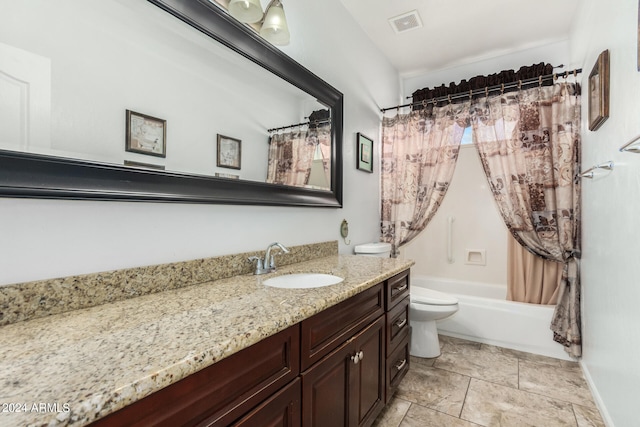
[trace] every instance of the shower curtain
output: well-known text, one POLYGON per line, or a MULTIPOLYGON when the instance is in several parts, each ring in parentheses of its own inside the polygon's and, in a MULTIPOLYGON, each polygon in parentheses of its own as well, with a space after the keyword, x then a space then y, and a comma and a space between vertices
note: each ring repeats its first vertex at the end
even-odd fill
POLYGON ((567 352, 574 357, 581 356, 579 259, 580 253, 580 181, 576 178, 580 163, 580 88, 578 84, 562 83, 551 86, 522 90, 498 96, 480 98, 473 102, 470 113, 473 135, 489 185, 505 223, 514 238, 530 252, 547 260, 562 263, 563 268, 552 325, 555 340, 564 345, 567 352))
POLYGON ((581 356, 579 259, 580 255, 580 182, 577 176, 580 164, 580 85, 567 82, 472 99, 458 104, 449 104, 443 107, 425 106, 408 114, 382 120, 382 195, 381 228, 383 241, 392 243, 393 255, 397 256, 399 246, 409 241, 425 228, 444 198, 453 174, 463 131, 469 120, 472 124, 473 138, 492 192, 504 221, 514 239, 528 251, 549 261, 561 263, 562 273, 558 288, 554 292, 557 300, 551 327, 556 341, 562 344, 570 355, 576 357, 581 356))
POLYGON ((266 182, 280 184, 295 186, 305 186, 308 182, 314 156, 317 145, 317 138, 309 138, 309 132, 305 130, 297 130, 284 133, 277 133, 271 136, 270 140, 267 177, 266 182))
POLYGON ((469 107, 468 103, 450 104, 440 107, 431 107, 404 114, 399 114, 392 118, 383 118, 382 127, 381 194, 381 228, 382 240, 392 244, 392 256, 397 257, 401 245, 407 243, 424 229, 439 207, 447 191, 455 169, 460 144, 466 123, 466 115, 469 107))

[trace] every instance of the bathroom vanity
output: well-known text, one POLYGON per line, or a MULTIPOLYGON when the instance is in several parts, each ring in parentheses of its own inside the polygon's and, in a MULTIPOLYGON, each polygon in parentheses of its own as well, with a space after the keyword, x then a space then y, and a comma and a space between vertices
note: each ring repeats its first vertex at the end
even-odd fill
POLYGON ((408 311, 408 270, 366 289, 352 297, 227 358, 93 424, 97 426, 167 425, 258 426, 369 426, 390 398, 409 367, 408 342, 409 338, 408 311))
POLYGON ((315 289, 277 289, 261 284, 274 274, 261 276, 243 275, 12 324, 1 327, 0 382, 12 385, 1 392, 3 401, 59 403, 60 412, 0 413, 1 425, 47 424, 52 425, 180 425, 369 426, 385 405, 409 367, 408 347, 409 261, 341 255, 334 255, 281 267, 274 275, 307 272, 320 272, 344 277, 343 283, 315 289))

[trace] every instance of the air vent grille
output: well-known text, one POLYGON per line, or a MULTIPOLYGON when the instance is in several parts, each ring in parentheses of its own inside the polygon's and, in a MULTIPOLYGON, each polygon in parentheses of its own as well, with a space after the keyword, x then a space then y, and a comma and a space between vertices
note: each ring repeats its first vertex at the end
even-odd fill
POLYGON ((422 27, 422 22, 417 10, 415 10, 410 12, 390 18, 389 22, 396 33, 398 34, 422 27))

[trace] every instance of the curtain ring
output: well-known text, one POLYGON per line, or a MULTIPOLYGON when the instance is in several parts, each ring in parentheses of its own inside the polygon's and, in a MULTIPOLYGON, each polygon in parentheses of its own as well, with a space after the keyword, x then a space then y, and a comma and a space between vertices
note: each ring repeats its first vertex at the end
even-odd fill
POLYGON ((564 79, 567 79, 568 77, 568 71, 565 71, 564 75, 564 79))
POLYGON ((574 78, 577 78, 577 71, 575 68, 573 71, 574 78))
POLYGON ((542 87, 542 81, 543 79, 541 74, 539 77, 539 87, 542 87))
POLYGON ((471 88, 469 91, 469 100, 472 100, 473 92, 473 91, 471 88))
POLYGON ((557 73, 554 73, 553 76, 553 80, 556 81, 557 81, 558 78, 557 73))
POLYGON ((488 97, 489 95, 489 90, 487 86, 485 86, 485 97, 488 97))
POLYGON ((452 102, 450 93, 448 96, 447 94, 449 104, 453 103, 452 102))
POLYGON ((504 93, 504 88, 505 90, 504 83, 501 83, 501 95, 505 94, 504 93))
POLYGON ((518 86, 517 84, 518 90, 521 90, 522 85, 522 81, 520 80, 518 80, 518 86))

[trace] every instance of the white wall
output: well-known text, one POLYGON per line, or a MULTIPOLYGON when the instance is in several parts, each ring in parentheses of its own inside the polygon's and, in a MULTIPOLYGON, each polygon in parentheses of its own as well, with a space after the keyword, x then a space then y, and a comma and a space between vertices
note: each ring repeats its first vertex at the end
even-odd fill
POLYGON ((425 230, 415 239, 401 248, 401 257, 416 260, 416 264, 412 269, 413 274, 424 275, 470 281, 499 284, 506 286, 506 255, 507 229, 498 211, 489 188, 477 151, 472 144, 461 147, 453 179, 444 201, 425 230), (485 251, 485 265, 466 264, 466 249, 485 251), (452 230, 452 247, 453 263, 448 263, 447 250, 448 217, 453 217, 452 230))
MULTIPOLYGON (((339 239, 342 253, 351 253, 353 244, 377 240, 379 232, 378 170, 371 174, 355 170, 355 133, 361 132, 374 137, 378 145, 379 119, 379 106, 395 103, 399 94, 398 73, 366 37, 338 0, 328 0, 321 2, 291 2, 285 5, 293 42, 283 50, 306 67, 344 93, 344 201, 342 209, 174 204, 43 200, 0 199, 0 284, 5 284, 137 266, 156 264, 262 249, 275 240, 287 245, 294 245, 339 239), (339 225, 343 218, 349 221, 352 246, 343 245, 339 233, 339 225)), ((89 85, 99 85, 104 83, 89 81, 89 85)))
POLYGON ((436 70, 426 74, 409 78, 403 79, 403 88, 404 96, 410 96, 416 90, 428 87, 432 88, 442 85, 448 86, 451 81, 457 83, 463 79, 467 80, 478 75, 487 75, 510 69, 516 71, 522 66, 528 66, 542 62, 550 63, 554 66, 564 65, 564 68, 559 68, 553 71, 560 73, 566 70, 573 70, 573 64, 568 63, 570 56, 568 41, 562 41, 543 46, 529 49, 522 51, 448 69, 436 70))
POLYGON ((638 216, 640 209, 640 155, 620 153, 618 148, 640 133, 640 74, 637 70, 638 4, 636 0, 613 0, 609 2, 590 0, 583 2, 572 33, 571 43, 572 59, 584 67, 582 77, 583 93, 588 93, 588 76, 600 52, 609 48, 611 59, 610 99, 610 117, 596 132, 587 129, 587 97, 583 95, 582 161, 585 168, 597 163, 610 160, 615 161, 615 169, 611 174, 595 180, 583 180, 583 237, 582 252, 583 356, 582 363, 598 397, 609 426, 626 427, 639 425, 638 404, 640 400, 640 309, 640 265, 637 261, 640 235, 638 216))
MULTIPOLYGON (((412 270, 415 274, 506 285, 507 249, 507 230, 488 187, 487 181, 477 152, 473 146, 462 147, 451 184, 441 206, 425 230, 417 237, 401 249, 401 257, 415 260, 416 264, 412 270), (485 265, 466 264, 466 249, 485 251, 485 265), (452 244, 454 263, 449 263, 447 257, 447 220, 450 216, 455 218, 452 227, 452 244)), ((570 64, 569 41, 564 41, 446 70, 435 71, 425 75, 408 78, 403 81, 404 95, 409 97, 417 89, 439 86, 443 83, 448 86, 449 82, 458 82, 463 79, 467 80, 475 76, 493 74, 505 69, 518 69, 522 66, 544 62, 556 65, 564 64, 565 68, 556 70, 557 72, 574 69, 570 64)))

